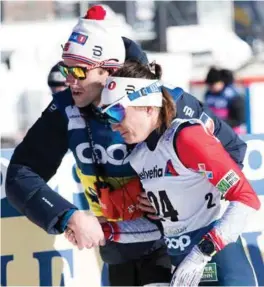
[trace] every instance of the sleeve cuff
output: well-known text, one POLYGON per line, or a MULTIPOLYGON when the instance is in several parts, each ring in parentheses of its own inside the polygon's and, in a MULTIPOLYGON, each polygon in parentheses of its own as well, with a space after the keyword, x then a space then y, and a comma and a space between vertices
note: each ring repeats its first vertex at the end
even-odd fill
POLYGON ((64 232, 67 227, 69 219, 70 219, 73 214, 76 210, 77 209, 71 209, 69 210, 65 213, 60 221, 59 227, 60 225, 60 231, 63 232, 64 232))

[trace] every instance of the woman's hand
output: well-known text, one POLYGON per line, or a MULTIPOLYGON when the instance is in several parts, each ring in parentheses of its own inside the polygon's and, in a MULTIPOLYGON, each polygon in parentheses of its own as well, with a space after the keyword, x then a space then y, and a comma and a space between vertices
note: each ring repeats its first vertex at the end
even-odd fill
POLYGON ((148 218, 155 220, 159 220, 160 218, 156 215, 156 211, 154 207, 152 205, 148 199, 148 198, 145 192, 141 192, 139 196, 137 197, 138 201, 138 205, 137 207, 142 211, 146 213, 148 218))
POLYGON ((172 279, 170 285, 171 287, 186 286, 198 286, 202 277, 204 269, 206 265, 211 259, 211 257, 205 255, 201 252, 197 246, 194 246, 194 247, 191 252, 190 252, 176 269, 173 274, 172 279))

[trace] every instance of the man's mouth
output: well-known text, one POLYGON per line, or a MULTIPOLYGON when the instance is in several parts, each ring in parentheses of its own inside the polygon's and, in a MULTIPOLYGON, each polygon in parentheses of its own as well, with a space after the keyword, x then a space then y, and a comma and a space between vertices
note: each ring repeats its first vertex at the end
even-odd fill
POLYGON ((79 91, 72 91, 72 95, 74 96, 78 96, 77 97, 81 95, 83 93, 79 91))
POLYGON ((122 133, 121 134, 122 137, 128 133, 127 131, 122 133))

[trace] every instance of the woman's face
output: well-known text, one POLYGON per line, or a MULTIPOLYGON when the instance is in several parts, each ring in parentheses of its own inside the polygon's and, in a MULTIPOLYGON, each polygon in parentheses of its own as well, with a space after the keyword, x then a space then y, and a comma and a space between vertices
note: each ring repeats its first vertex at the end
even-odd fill
POLYGON ((112 124, 112 130, 120 132, 121 135, 126 143, 131 144, 138 143, 144 141, 152 131, 155 127, 155 121, 154 117, 155 111, 152 107, 128 107, 124 110, 126 111, 125 117, 121 123, 116 124, 112 124))

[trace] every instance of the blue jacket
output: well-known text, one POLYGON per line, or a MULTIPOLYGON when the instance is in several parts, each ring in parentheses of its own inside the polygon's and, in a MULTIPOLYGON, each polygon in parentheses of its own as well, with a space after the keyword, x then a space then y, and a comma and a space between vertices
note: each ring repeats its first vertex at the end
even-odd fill
POLYGON ((236 88, 232 85, 226 85, 221 92, 216 93, 212 93, 209 91, 206 92, 205 97, 205 102, 212 112, 221 119, 228 123, 232 128, 240 125, 245 122, 245 106, 244 97, 241 96, 236 88))

